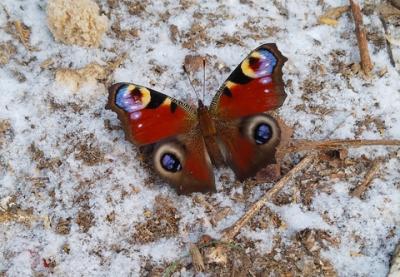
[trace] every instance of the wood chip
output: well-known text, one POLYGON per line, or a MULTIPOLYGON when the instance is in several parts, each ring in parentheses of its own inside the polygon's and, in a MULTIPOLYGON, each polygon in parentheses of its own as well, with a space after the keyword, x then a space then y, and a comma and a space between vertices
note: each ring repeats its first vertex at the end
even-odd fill
POLYGON ((192 260, 193 265, 196 272, 203 272, 205 269, 203 258, 198 248, 195 244, 191 243, 190 246, 189 250, 192 260))
POLYGON ((380 169, 381 162, 382 161, 379 160, 375 161, 370 169, 366 175, 363 181, 349 194, 354 197, 362 198, 367 189, 370 187, 372 180, 373 180, 380 169))

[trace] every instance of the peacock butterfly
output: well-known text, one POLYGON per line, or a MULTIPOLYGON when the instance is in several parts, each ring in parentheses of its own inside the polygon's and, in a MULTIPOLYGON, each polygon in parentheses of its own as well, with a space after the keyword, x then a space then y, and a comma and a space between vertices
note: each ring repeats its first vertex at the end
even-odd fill
POLYGON ((243 180, 254 175, 261 169, 276 162, 275 157, 281 134, 278 120, 266 112, 281 107, 286 97, 282 75, 282 67, 287 60, 273 43, 262 45, 251 52, 230 75, 217 92, 208 108, 200 99, 196 108, 149 88, 129 83, 116 83, 110 87, 107 107, 117 113, 126 135, 126 139, 138 146, 153 145, 152 159, 155 171, 164 179, 176 188, 178 193, 185 193, 215 191, 213 165, 217 167, 224 165, 231 167, 238 179, 243 180))

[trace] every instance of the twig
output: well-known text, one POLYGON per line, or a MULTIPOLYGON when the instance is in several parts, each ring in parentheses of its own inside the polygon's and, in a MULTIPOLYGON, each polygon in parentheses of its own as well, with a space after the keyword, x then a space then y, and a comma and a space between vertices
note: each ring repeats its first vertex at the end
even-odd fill
POLYGON ((359 4, 358 4, 357 0, 350 0, 350 3, 353 16, 355 23, 355 30, 357 38, 360 53, 361 65, 362 68, 366 76, 369 76, 372 69, 373 68, 368 49, 368 44, 366 36, 365 28, 363 24, 362 16, 359 4))
POLYGON ((385 139, 381 140, 363 140, 339 139, 337 140, 316 141, 304 140, 293 140, 290 146, 284 151, 289 152, 293 152, 309 150, 331 150, 345 148, 354 148, 366 146, 400 146, 400 140, 389 140, 385 139))
POLYGON ((372 166, 367 173, 364 179, 350 194, 351 196, 361 198, 365 192, 369 187, 373 179, 378 172, 380 168, 381 161, 380 160, 376 160, 373 164, 372 166))
MULTIPOLYGON (((396 67, 395 61, 393 55, 392 49, 391 47, 391 43, 386 40, 385 39, 386 44, 386 48, 388 53, 389 59, 390 62, 393 67, 396 67)), ((388 28, 385 19, 381 14, 379 17, 383 27, 386 36, 387 34, 388 36, 388 28)))
POLYGON ((248 221, 252 219, 257 212, 259 212, 262 207, 275 195, 294 177, 297 173, 304 169, 312 163, 315 158, 315 154, 308 155, 299 163, 293 168, 282 178, 256 202, 252 205, 248 211, 238 220, 234 224, 234 225, 224 230, 222 235, 221 240, 222 241, 228 242, 234 239, 234 238, 239 232, 242 227, 246 225, 248 221))

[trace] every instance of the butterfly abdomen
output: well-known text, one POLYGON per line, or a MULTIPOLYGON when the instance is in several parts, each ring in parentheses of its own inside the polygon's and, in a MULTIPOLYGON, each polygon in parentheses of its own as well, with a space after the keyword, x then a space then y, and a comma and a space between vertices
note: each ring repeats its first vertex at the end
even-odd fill
POLYGON ((219 148, 217 141, 217 133, 215 123, 213 118, 212 118, 208 109, 201 101, 199 101, 198 114, 199 127, 205 143, 208 152, 214 166, 218 167, 224 165, 224 160, 219 148))

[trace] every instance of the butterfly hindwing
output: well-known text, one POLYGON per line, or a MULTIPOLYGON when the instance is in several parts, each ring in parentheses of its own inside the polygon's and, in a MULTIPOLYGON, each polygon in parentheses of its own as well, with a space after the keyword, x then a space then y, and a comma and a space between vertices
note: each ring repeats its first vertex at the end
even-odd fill
POLYGON ((215 191, 214 175, 211 162, 204 143, 203 139, 199 133, 196 130, 193 132, 165 142, 158 143, 155 148, 153 158, 154 167, 158 174, 170 184, 173 185, 179 194, 183 193, 184 194, 195 192, 202 192, 215 191))
POLYGON ((275 44, 264 44, 251 52, 231 74, 218 91, 213 99, 210 107, 211 113, 220 119, 233 119, 251 115, 275 109, 281 106, 286 98, 286 94, 284 90, 284 84, 282 78, 282 67, 287 58, 282 55, 275 44))
POLYGON ((178 135, 187 132, 195 126, 196 122, 196 116, 194 111, 188 106, 183 103, 154 90, 129 83, 117 83, 109 88, 109 97, 107 107, 115 111, 122 123, 127 139, 137 145, 143 145, 152 144, 164 139, 178 135))
POLYGON ((225 123, 223 128, 219 128, 219 139, 223 148, 224 155, 227 163, 235 173, 236 177, 241 181, 253 176, 260 170, 270 164, 276 163, 275 154, 281 138, 281 128, 278 120, 269 114, 258 114, 256 115, 242 118, 225 123))

